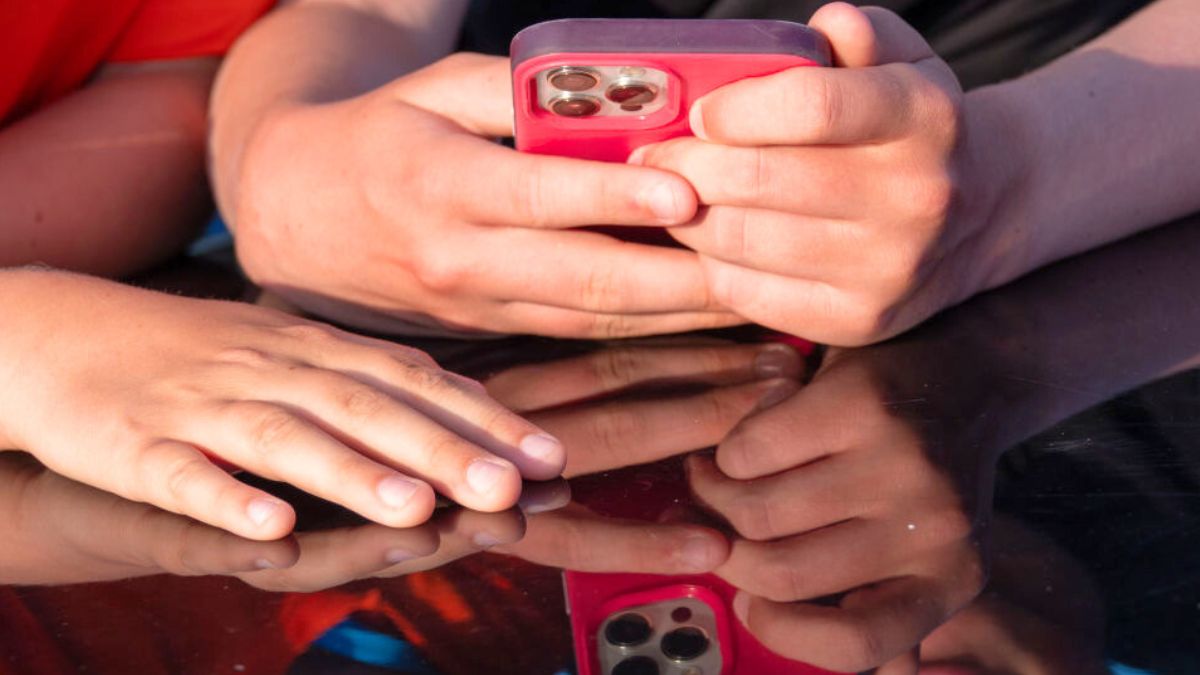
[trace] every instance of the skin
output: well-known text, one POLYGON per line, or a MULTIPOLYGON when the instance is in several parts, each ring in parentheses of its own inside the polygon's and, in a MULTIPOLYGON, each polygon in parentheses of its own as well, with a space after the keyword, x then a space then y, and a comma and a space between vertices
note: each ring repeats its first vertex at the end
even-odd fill
POLYGON ((362 337, 274 311, 242 304, 178 298, 64 273, 30 270, 0 271, 0 303, 22 319, 0 336, 0 379, 6 383, 0 411, 0 447, 27 450, 56 472, 133 500, 146 502, 252 539, 275 539, 289 533, 295 516, 290 505, 234 478, 222 467, 237 466, 342 505, 377 523, 395 527, 412 526, 429 518, 437 492, 478 511, 503 511, 518 502, 522 477, 547 480, 559 475, 566 460, 561 443, 488 397, 479 384, 441 370, 425 353, 395 344, 362 337))
POLYGON ((0 129, 0 268, 34 262, 106 276, 124 276, 155 264, 178 252, 203 224, 212 206, 205 179, 205 120, 208 95, 219 63, 214 58, 105 66, 88 85, 35 114, 0 129))
POLYGON ((568 337, 616 337, 728 325, 741 321, 712 301, 695 253, 627 242, 571 228, 597 224, 668 226, 690 221, 696 210, 695 192, 679 176, 655 169, 521 154, 493 143, 493 138, 512 134, 511 86, 507 60, 450 53, 466 3, 426 0, 402 3, 315 0, 293 2, 268 16, 234 47, 224 65, 213 96, 211 144, 213 184, 223 213, 235 229, 239 259, 252 279, 300 307, 373 329, 424 333, 467 332, 535 333, 568 337))
POLYGON ((1200 177, 1190 169, 1200 134, 1181 112, 1200 106, 1200 87, 1193 73, 1200 64, 1195 5, 1187 0, 1160 0, 1106 35, 1030 75, 964 95, 952 72, 915 31, 890 11, 831 2, 816 13, 809 24, 829 36, 839 69, 802 68, 728 85, 698 101, 690 112, 694 137, 643 148, 630 162, 677 172, 693 185, 703 206, 694 221, 669 233, 699 253, 713 298, 748 319, 828 344, 859 345, 890 337, 983 290, 996 287, 1049 263, 1200 210, 1200 177))

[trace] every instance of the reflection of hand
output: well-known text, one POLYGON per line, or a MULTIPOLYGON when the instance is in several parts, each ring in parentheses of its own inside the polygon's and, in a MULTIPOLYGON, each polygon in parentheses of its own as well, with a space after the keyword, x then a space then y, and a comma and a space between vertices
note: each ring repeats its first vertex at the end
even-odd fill
POLYGON ((710 300, 697 255, 688 251, 622 242, 596 233, 568 229, 597 224, 668 226, 687 221, 695 212, 695 194, 683 179, 662 170, 519 153, 494 143, 489 136, 511 135, 512 113, 508 60, 459 53, 359 97, 330 104, 282 108, 264 119, 246 151, 236 196, 237 254, 251 278, 306 309, 381 330, 456 329, 582 337, 608 337, 681 331, 740 322, 710 300))
POLYGON ((120 579, 166 572, 179 575, 237 574, 267 567, 286 568, 297 562, 298 548, 294 538, 264 542, 244 539, 204 524, 77 483, 47 470, 27 455, 16 453, 0 454, 0 512, 5 514, 0 530, 0 584, 63 584, 120 579))
MULTIPOLYGON (((796 353, 784 345, 739 345, 704 341, 647 343, 604 349, 580 357, 511 369, 485 381, 490 393, 562 439, 568 450, 567 476, 591 474, 649 462, 714 445, 751 410, 795 392, 803 363, 796 353)), ((501 550, 539 563, 586 571, 693 573, 709 571, 726 558, 728 546, 723 536, 710 528, 684 523, 652 523, 603 517, 575 503, 566 509, 529 516, 525 538, 501 550)))
POLYGON ((743 591, 737 606, 745 624, 765 645, 787 656, 840 671, 857 671, 878 666, 914 647, 923 637, 977 595, 985 580, 987 563, 981 541, 990 510, 994 456, 954 445, 952 439, 930 436, 922 421, 928 418, 916 392, 899 392, 884 384, 870 349, 836 355, 808 386, 788 400, 743 421, 720 446, 714 458, 695 456, 688 463, 693 490, 699 499, 725 518, 740 536, 733 542, 730 557, 716 572, 743 591), (835 604, 794 602, 842 595, 835 604), (921 411, 908 418, 906 410, 921 411))
POLYGON ((517 503, 522 476, 542 480, 558 476, 563 464, 561 445, 487 396, 476 383, 441 370, 425 353, 392 343, 360 337, 327 326, 243 304, 177 298, 70 275, 37 271, 0 272, 5 307, 29 319, 7 327, 0 344, 0 363, 25 365, 6 374, 0 414, 0 448, 25 448, 56 472, 131 499, 148 502, 249 538, 276 539, 290 531, 294 516, 290 506, 233 478, 209 459, 219 459, 343 505, 373 521, 393 526, 414 525, 427 519, 434 508, 434 489, 470 508, 501 511, 517 503))
MULTIPOLYGON (((858 9, 836 2, 817 11, 810 24, 827 34, 841 68, 796 68, 728 85, 699 100, 690 113, 695 137, 669 141, 635 152, 633 163, 674 171, 690 180, 706 207, 692 224, 669 230, 677 239, 698 252, 715 299, 753 321, 822 342, 842 345, 868 343, 899 332, 979 289, 982 263, 975 232, 983 223, 997 180, 976 168, 963 151, 962 90, 950 68, 912 27, 882 8, 858 9)), ((986 171, 996 173, 1000 167, 993 156, 986 171)))

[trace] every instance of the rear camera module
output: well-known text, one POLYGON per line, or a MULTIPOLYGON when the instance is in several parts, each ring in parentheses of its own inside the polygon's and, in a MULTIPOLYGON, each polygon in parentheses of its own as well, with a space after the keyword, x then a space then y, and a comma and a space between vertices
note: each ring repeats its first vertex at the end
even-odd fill
POLYGON ((652 659, 644 656, 637 656, 623 660, 614 667, 612 671, 612 675, 659 675, 660 672, 658 664, 652 659))
POLYGON ((689 626, 671 631, 663 636, 660 645, 662 652, 669 658, 675 661, 690 661, 703 655, 709 649, 709 640, 703 631, 698 628, 689 626))
POLYGON ((639 111, 646 105, 654 101, 658 95, 658 88, 649 83, 627 78, 622 78, 609 87, 606 92, 606 97, 611 101, 621 106, 624 111, 639 111))
POLYGON ((608 623, 604 631, 605 638, 610 644, 620 647, 631 647, 643 644, 651 637, 652 629, 648 619, 643 615, 630 612, 619 616, 608 623))

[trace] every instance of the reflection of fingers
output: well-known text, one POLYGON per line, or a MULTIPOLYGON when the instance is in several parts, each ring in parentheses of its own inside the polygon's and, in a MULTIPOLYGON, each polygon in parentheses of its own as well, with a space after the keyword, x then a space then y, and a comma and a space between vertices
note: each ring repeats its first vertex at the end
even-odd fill
POLYGON ((844 599, 841 607, 820 606, 803 603, 778 603, 740 593, 734 604, 735 610, 744 624, 766 647, 784 656, 841 672, 859 672, 880 666, 917 645, 921 639, 947 618, 934 581, 911 577, 889 581, 854 593, 844 599))
POLYGON ((292 530, 296 515, 290 506, 262 491, 244 484, 219 468, 192 445, 161 440, 139 452, 134 476, 130 477, 131 492, 130 497, 200 521, 250 539, 261 540, 279 539, 292 530))
POLYGON ((538 423, 562 439, 569 452, 565 476, 581 475, 654 461, 716 444, 740 420, 766 398, 781 388, 789 392, 797 386, 792 380, 773 379, 760 382, 721 388, 695 394, 652 400, 631 399, 556 409, 532 416, 538 423))
POLYGON ((154 566, 172 574, 183 575, 225 575, 267 569, 282 569, 291 567, 298 562, 299 548, 295 539, 290 537, 268 542, 249 540, 177 515, 163 512, 142 515, 138 526, 122 531, 123 539, 137 539, 121 546, 122 552, 145 550, 154 566))
POLYGON ((613 339, 675 333, 720 328, 744 324, 746 320, 731 312, 725 311, 701 312, 675 312, 640 314, 604 313, 568 309, 542 304, 514 302, 505 305, 504 324, 495 328, 512 332, 531 332, 536 326, 536 332, 551 337, 587 339, 613 339))
POLYGON ((436 568, 467 556, 499 546, 519 541, 525 534, 526 521, 518 511, 512 510, 496 513, 484 513, 461 509, 457 509, 452 512, 444 514, 437 521, 441 542, 435 554, 392 566, 374 576, 381 577, 396 577, 436 568))
POLYGON ((705 527, 686 525, 651 524, 643 521, 626 521, 599 517, 581 508, 571 508, 540 514, 529 519, 525 538, 516 544, 503 547, 499 550, 539 564, 586 572, 619 572, 665 574, 701 573, 711 571, 725 559, 728 553, 728 543, 717 533, 705 527))
POLYGON ((282 591, 311 592, 328 588, 366 577, 397 563, 434 554, 438 547, 437 533, 430 524, 408 529, 396 529, 374 524, 364 526, 299 535, 301 553, 299 562, 290 570, 266 571, 243 576, 247 582, 259 587, 282 591))
POLYGON ((545 364, 519 366, 492 377, 486 383, 489 392, 510 408, 525 411, 552 407, 616 392, 639 385, 667 382, 681 382, 722 386, 771 377, 799 377, 803 371, 803 359, 788 345, 774 343, 766 345, 741 344, 681 346, 621 346, 599 350, 585 355, 545 364))
POLYGON ((747 481, 732 480, 720 472, 713 458, 703 455, 693 455, 686 460, 690 483, 695 494, 709 507, 726 519, 739 535, 753 541, 766 541, 800 534, 863 515, 882 498, 878 493, 862 490, 861 475, 845 468, 843 456, 829 457, 786 472, 747 481))
POLYGON ((851 520, 806 534, 771 542, 757 542, 737 538, 733 544, 729 560, 716 572, 731 584, 755 595, 781 602, 813 599, 845 591, 906 573, 908 562, 921 551, 911 551, 904 540, 904 525, 860 520, 851 520), (903 555, 904 559, 899 562, 893 558, 903 555))
POLYGON ((572 493, 569 484, 564 480, 558 480, 539 483, 528 483, 523 486, 522 494, 518 506, 523 514, 527 516, 563 508, 570 503, 572 493))
POLYGON ((911 650, 898 656, 884 664, 874 671, 871 675, 919 675, 920 663, 920 647, 918 646, 911 650))

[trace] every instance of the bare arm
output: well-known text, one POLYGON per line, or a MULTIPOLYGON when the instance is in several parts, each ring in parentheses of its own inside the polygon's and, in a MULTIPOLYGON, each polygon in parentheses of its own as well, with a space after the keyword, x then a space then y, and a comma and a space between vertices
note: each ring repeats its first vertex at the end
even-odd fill
POLYGON ((0 267, 37 262, 101 275, 120 276, 147 267, 178 251, 200 225, 210 205, 204 174, 205 108, 217 62, 207 59, 107 67, 91 85, 0 132, 0 267))
MULTIPOLYGON (((1004 282, 1034 268, 1200 210, 1200 170, 1195 162, 1200 149, 1200 128, 1194 111, 1200 110, 1200 6, 1190 0, 1160 0, 1104 36, 1029 76, 967 94, 967 115, 990 118, 972 143, 983 150, 976 153, 978 162, 1009 156, 1007 186, 992 214, 996 237, 1019 242, 1007 264, 1000 265, 989 285, 1004 282)), ((997 253, 1009 253, 1003 245, 997 253)))
POLYGON ((213 92, 211 145, 214 189, 223 214, 233 227, 242 154, 257 125, 274 110, 292 105, 331 102, 359 96, 451 53, 468 3, 464 0, 413 0, 403 3, 363 0, 297 0, 265 17, 230 52, 213 92))

